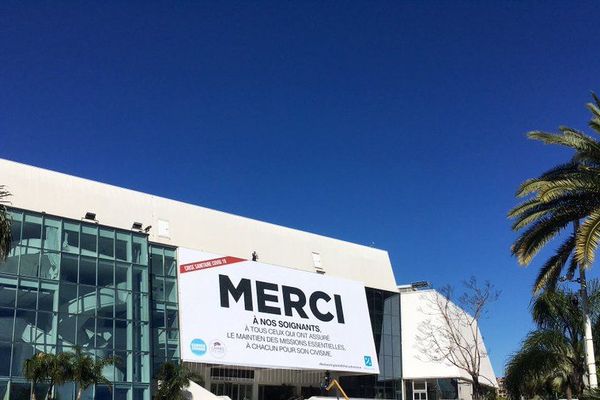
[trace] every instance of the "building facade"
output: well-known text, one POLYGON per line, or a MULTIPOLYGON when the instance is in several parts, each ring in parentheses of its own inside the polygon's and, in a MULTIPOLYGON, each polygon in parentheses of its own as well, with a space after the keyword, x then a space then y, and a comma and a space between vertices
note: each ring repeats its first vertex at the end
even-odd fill
MULTIPOLYGON (((217 395, 224 395, 234 400, 274 400, 319 395, 326 371, 340 381, 347 394, 355 398, 429 400, 461 398, 460 376, 437 373, 424 376, 413 374, 407 334, 403 311, 405 299, 398 289, 387 251, 292 229, 5 160, 0 160, 0 181, 11 193, 9 209, 12 229, 12 245, 7 261, 0 265, 0 358, 0 399, 29 398, 30 385, 23 375, 23 362, 38 352, 70 352, 77 346, 94 357, 115 356, 115 365, 105 368, 104 375, 112 382, 112 388, 102 385, 91 386, 84 393, 84 399, 147 400, 151 399, 153 376, 164 362, 182 362, 204 377, 205 387, 217 395), (182 318, 183 310, 189 310, 188 292, 182 293, 182 249, 191 249, 245 262, 257 256, 265 266, 277 266, 290 274, 303 273, 301 280, 310 286, 331 279, 341 279, 353 284, 360 283, 359 308, 363 306, 374 354, 364 357, 364 366, 372 367, 372 371, 322 366, 296 368, 293 357, 287 359, 289 364, 269 364, 269 356, 255 363, 203 362, 202 358, 185 356, 190 351, 202 354, 208 349, 198 350, 198 344, 182 338, 190 324, 182 318)), ((55 388, 59 399, 74 400, 75 388, 71 382, 55 388)), ((241 281, 235 281, 229 302, 241 307, 241 281)), ((263 287, 263 304, 277 305, 274 292, 263 287)), ((330 304, 325 296, 311 304, 318 311, 330 304)), ((287 301, 296 302, 296 320, 303 322, 298 298, 289 297, 287 301)), ((356 333, 349 329, 337 337, 343 342, 356 333)), ((224 323, 219 314, 206 325, 224 323)), ((346 311, 346 324, 359 311, 346 311)), ((42 397, 48 385, 39 384, 38 398, 42 397)), ((274 353, 273 360, 282 358, 274 353)))

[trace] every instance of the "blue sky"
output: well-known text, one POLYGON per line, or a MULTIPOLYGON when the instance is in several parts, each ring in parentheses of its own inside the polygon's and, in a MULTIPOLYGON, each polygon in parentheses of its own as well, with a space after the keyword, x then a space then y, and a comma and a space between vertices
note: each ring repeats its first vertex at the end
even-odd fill
POLYGON ((600 91, 597 34, 597 4, 558 2, 180 2, 176 3, 118 2, 5 2, 0 3, 0 157, 9 159, 388 250, 399 283, 429 279, 435 286, 456 285, 473 275, 492 281, 503 292, 482 327, 497 375, 502 375, 505 360, 531 327, 528 309, 532 282, 541 259, 528 269, 519 268, 508 250, 514 237, 505 213, 515 204, 514 191, 520 182, 569 157, 567 153, 526 140, 525 133, 532 129, 555 130, 560 124, 585 129, 588 115, 584 107, 592 90, 600 91))

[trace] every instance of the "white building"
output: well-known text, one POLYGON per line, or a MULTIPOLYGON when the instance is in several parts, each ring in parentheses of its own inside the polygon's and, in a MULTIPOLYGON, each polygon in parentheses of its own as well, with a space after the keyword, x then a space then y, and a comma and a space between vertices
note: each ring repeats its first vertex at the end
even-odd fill
MULTIPOLYGON (((386 251, 314 234, 0 159, 0 181, 12 194, 9 207, 14 231, 10 256, 0 271, 0 356, 7 362, 0 366, 0 398, 18 398, 30 388, 21 371, 23 362, 37 352, 71 351, 76 345, 97 356, 115 355, 121 361, 104 372, 115 385, 112 391, 100 385, 90 388, 88 395, 100 399, 150 399, 152 374, 166 361, 182 361, 205 376, 205 387, 217 394, 237 399, 266 400, 316 395, 327 370, 352 397, 403 399, 403 378, 412 381, 426 380, 429 389, 437 378, 464 378, 459 372, 433 365, 430 374, 410 356, 410 328, 414 324, 413 301, 398 292, 395 275, 386 251)), ((58 388, 62 399, 73 398, 73 386, 68 384, 58 388)), ((438 393, 428 389, 426 397, 438 393)))

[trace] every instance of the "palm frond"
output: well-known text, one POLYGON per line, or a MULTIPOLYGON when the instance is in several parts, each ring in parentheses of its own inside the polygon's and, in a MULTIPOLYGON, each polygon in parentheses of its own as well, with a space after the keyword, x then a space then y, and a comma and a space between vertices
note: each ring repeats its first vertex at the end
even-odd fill
POLYGON ((600 237, 600 209, 592 212, 588 218, 581 225, 578 231, 577 236, 575 252, 575 257, 579 265, 585 268, 589 267, 593 261, 600 237))
POLYGON ((575 236, 571 235, 557 250, 554 256, 550 257, 541 268, 534 285, 534 294, 545 288, 553 292, 555 289, 561 273, 575 246, 575 236))

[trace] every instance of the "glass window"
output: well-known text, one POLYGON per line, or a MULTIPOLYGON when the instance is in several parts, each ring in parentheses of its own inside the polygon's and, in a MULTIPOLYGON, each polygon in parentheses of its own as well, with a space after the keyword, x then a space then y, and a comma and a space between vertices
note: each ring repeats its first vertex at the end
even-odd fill
POLYGON ((62 241, 61 245, 62 251, 70 253, 79 254, 79 233, 80 225, 74 223, 64 222, 63 226, 62 237, 62 241))
POLYGON ((28 214, 25 215, 25 219, 22 230, 22 237, 21 244, 30 247, 41 248, 42 217, 28 214))
POLYGON ((105 287, 114 287, 114 262, 99 260, 98 263, 98 286, 105 287))
POLYGON ((135 266, 134 265, 132 272, 132 282, 133 290, 137 292, 141 292, 148 293, 148 278, 147 269, 135 266))
POLYGON ((17 307, 25 309, 37 309, 37 303, 38 281, 31 279, 25 279, 21 278, 19 282, 19 288, 17 294, 17 307))
POLYGON ((115 325, 114 329, 115 335, 115 344, 114 342, 115 349, 126 350, 128 349, 131 350, 133 346, 132 339, 132 323, 127 321, 121 320, 115 320, 115 325))
MULTIPOLYGON (((11 385, 11 389, 10 391, 12 399, 28 399, 30 395, 29 396, 30 390, 30 384, 26 383, 17 383, 13 382, 11 385)), ((21 375, 20 371, 15 372, 13 368, 13 376, 19 376, 21 375)))
POLYGON ((115 285, 118 289, 122 289, 131 290, 132 288, 131 282, 129 278, 130 264, 125 264, 117 263, 115 269, 115 285))
POLYGON ((162 249, 153 247, 151 251, 152 251, 151 256, 151 273, 155 275, 161 275, 161 277, 164 273, 163 268, 163 258, 164 258, 162 249))
POLYGON ((60 220, 53 218, 45 217, 44 222, 43 235, 44 249, 49 250, 58 251, 61 249, 60 244, 61 237, 60 230, 61 224, 60 220))
POLYGON ((113 349, 113 341, 114 337, 113 326, 113 319, 97 318, 96 321, 96 348, 105 349, 113 349))
MULTIPOLYGON (((76 344, 76 339, 78 331, 79 331, 76 322, 77 321, 76 316, 71 316, 64 314, 59 314, 58 333, 58 343, 61 349, 65 346, 72 346, 76 344)), ((80 331, 83 333, 85 331, 80 331)))
POLYGON ((80 238, 81 254, 88 256, 96 256, 97 248, 97 227, 94 226, 82 225, 80 238))
POLYGON ((96 330, 95 325, 95 318, 90 315, 81 315, 77 317, 77 344, 84 348, 90 348, 95 346, 95 334, 96 330))
POLYGON ((42 343, 52 345, 56 344, 57 336, 57 332, 58 316, 57 314, 42 312, 37 312, 37 329, 35 330, 34 341, 37 343, 42 343))
POLYGON ((50 279, 54 280, 58 279, 59 273, 60 257, 59 253, 44 252, 41 256, 40 274, 39 276, 44 279, 50 279))
POLYGON ((176 258, 175 254, 176 254, 175 250, 173 250, 165 249, 164 254, 165 254, 164 263, 165 274, 168 276, 172 277, 176 277, 177 273, 177 267, 176 258))
POLYGON ((129 394, 131 390, 131 389, 124 387, 115 387, 114 390, 114 399, 112 400, 129 400, 129 394))
POLYGON ((78 260, 77 256, 73 256, 65 254, 61 257, 60 264, 60 277, 61 281, 74 283, 78 283, 78 272, 77 274, 78 266, 78 260))
POLYGON ((100 228, 100 232, 98 240, 98 252, 100 257, 107 258, 114 258, 114 238, 115 234, 114 230, 107 229, 103 228, 100 228))
POLYGON ((172 329, 176 329, 178 326, 178 314, 177 310, 167 309, 166 314, 166 320, 167 328, 172 329))
POLYGON ((77 287, 76 285, 67 283, 63 283, 61 282, 59 290, 59 311, 62 313, 68 313, 75 314, 79 312, 78 306, 77 287))
POLYGON ((128 233, 116 232, 115 251, 115 258, 122 261, 126 261, 130 262, 132 261, 131 252, 131 235, 128 233))
POLYGON ((0 358, 4 361, 0 365, 0 376, 6 376, 10 375, 11 348, 12 348, 11 343, 4 342, 0 342, 0 358))
POLYGON ((38 304, 37 309, 43 311, 58 311, 58 284, 51 282, 46 282, 42 281, 40 284, 40 288, 38 296, 38 304))
MULTIPOLYGON (((133 400, 148 400, 149 398, 148 390, 146 389, 138 388, 134 388, 133 391, 133 400)), ((135 381, 139 381, 139 379, 134 379, 135 381)))
POLYGON ((89 257, 81 256, 79 263, 79 283, 94 286, 96 285, 96 259, 89 257))
POLYGON ((78 298, 79 306, 79 313, 92 316, 95 314, 98 307, 96 292, 96 286, 80 285, 79 288, 78 298))
POLYGON ((147 241, 145 237, 137 236, 133 236, 133 243, 132 247, 133 261, 138 264, 147 265, 148 263, 148 250, 147 241))
MULTIPOLYGON (((14 309, 0 308, 0 341, 8 341, 8 342, 12 341, 13 333, 14 313, 14 309)), ((2 360, 7 360, 6 358, 2 360)))
MULTIPOLYGON (((22 368, 25 360, 33 356, 33 346, 27 343, 19 342, 14 342, 13 347, 12 365, 11 372, 12 376, 22 376, 22 368)), ((29 391, 29 384, 26 385, 29 391)))
POLYGON ((11 220, 11 247, 13 247, 19 243, 21 239, 21 233, 22 225, 23 213, 14 211, 9 211, 8 214, 11 220))
POLYGON ((153 278, 152 283, 152 297, 153 301, 157 301, 160 302, 165 300, 164 293, 164 279, 162 278, 153 278))
POLYGON ((177 301, 177 287, 176 280, 174 279, 166 278, 165 281, 165 299, 167 302, 171 302, 176 303, 177 301))
POLYGON ((36 248, 29 247, 25 248, 21 248, 21 253, 19 267, 19 274, 22 275, 37 277, 40 261, 40 249, 36 248))
POLYGON ((130 292, 126 291, 118 290, 117 293, 117 300, 115 303, 115 317, 123 319, 129 319, 133 318, 132 311, 132 296, 130 292))
POLYGON ((15 307, 17 288, 17 281, 16 277, 11 278, 6 276, 0 276, 0 307, 15 307))
POLYGON ((153 328, 164 328, 165 326, 165 322, 164 318, 165 314, 164 310, 157 309, 152 311, 152 324, 153 328))
MULTIPOLYGON (((103 386, 97 385, 95 391, 95 395, 94 399, 97 400, 112 400, 112 396, 110 388, 107 386, 103 386)), ((106 368, 109 369, 113 369, 110 366, 106 368)))
POLYGON ((133 319, 144 321, 149 321, 149 308, 148 295, 144 294, 133 294, 133 319))
POLYGON ((113 318, 114 316, 115 294, 115 290, 112 288, 102 287, 98 287, 98 300, 97 315, 102 317, 113 318))

